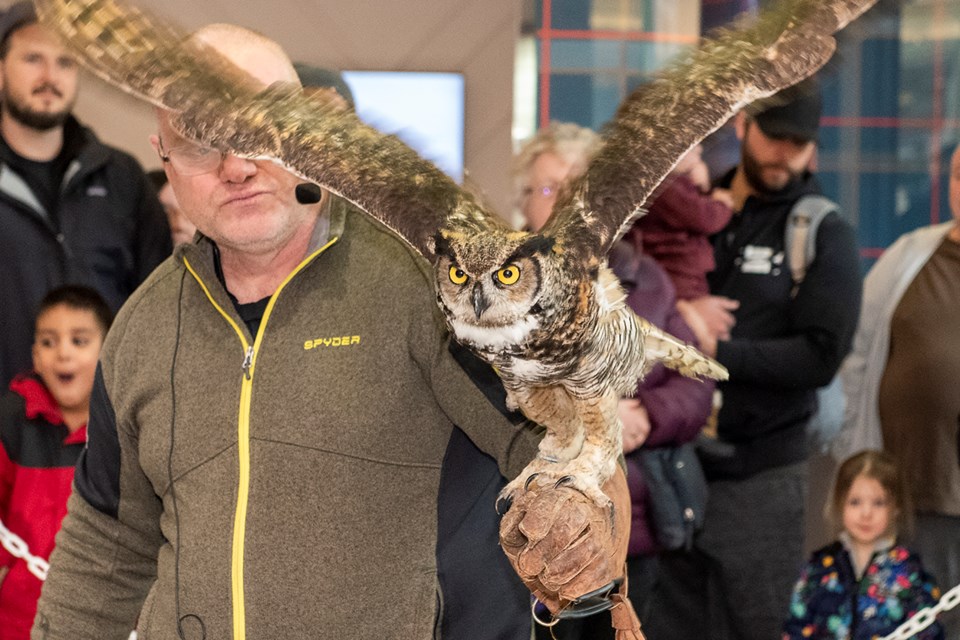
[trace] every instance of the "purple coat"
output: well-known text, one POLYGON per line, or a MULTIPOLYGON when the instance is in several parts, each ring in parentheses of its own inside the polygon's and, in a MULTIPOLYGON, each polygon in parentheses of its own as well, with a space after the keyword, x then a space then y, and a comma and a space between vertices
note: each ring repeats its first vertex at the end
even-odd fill
MULTIPOLYGON (((687 378, 658 364, 638 385, 636 395, 647 410, 652 428, 643 447, 671 446, 694 440, 710 413, 714 383, 687 378)), ((627 303, 633 311, 667 332, 686 342, 696 344, 694 335, 676 309, 674 288, 665 271, 650 257, 635 251, 628 241, 619 242, 610 255, 610 265, 628 292, 627 303)), ((638 462, 633 455, 626 455, 628 482, 632 504, 632 519, 628 555, 647 555, 658 551, 647 506, 649 492, 638 462)))

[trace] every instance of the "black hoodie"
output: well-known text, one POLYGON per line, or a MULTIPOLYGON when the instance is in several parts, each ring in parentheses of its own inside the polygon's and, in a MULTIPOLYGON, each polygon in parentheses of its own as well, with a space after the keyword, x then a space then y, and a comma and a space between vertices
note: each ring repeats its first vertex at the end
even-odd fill
MULTIPOLYGON (((727 227, 712 238, 717 268, 708 277, 711 293, 740 301, 730 341, 719 342, 717 358, 730 372, 730 381, 719 385, 723 401, 718 420, 719 438, 734 445, 733 457, 722 462, 707 460, 705 466, 709 477, 745 477, 765 469, 798 462, 806 458, 805 426, 816 407, 816 389, 828 383, 849 351, 860 310, 862 281, 855 235, 850 225, 836 212, 825 216, 816 235, 816 255, 795 297, 791 296, 792 280, 784 249, 785 224, 792 206, 803 196, 820 192, 816 179, 808 173, 776 194, 748 197, 741 212, 734 215, 727 227)), ((721 186, 730 186, 733 170, 720 181, 721 186)))

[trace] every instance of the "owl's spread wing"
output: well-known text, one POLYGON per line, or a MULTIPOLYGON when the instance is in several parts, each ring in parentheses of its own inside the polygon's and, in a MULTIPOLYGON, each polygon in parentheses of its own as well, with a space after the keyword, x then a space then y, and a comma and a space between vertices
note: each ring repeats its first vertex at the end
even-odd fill
POLYGON ((451 225, 467 233, 507 227, 499 217, 488 212, 449 177, 394 136, 385 136, 364 124, 351 112, 310 97, 295 87, 274 86, 267 90, 213 49, 187 37, 185 33, 161 18, 117 0, 34 0, 40 20, 59 35, 84 66, 109 83, 172 113, 171 124, 185 137, 247 157, 273 160, 304 178, 317 183, 350 200, 397 233, 425 257, 432 260, 436 232, 451 225))
POLYGON ((664 70, 654 81, 637 89, 621 106, 605 132, 605 146, 598 152, 580 183, 561 196, 543 232, 557 235, 582 248, 586 256, 603 256, 629 227, 652 192, 685 153, 748 104, 802 81, 826 63, 837 46, 832 35, 872 6, 876 0, 785 0, 773 9, 762 12, 756 20, 718 32, 683 59, 664 70))

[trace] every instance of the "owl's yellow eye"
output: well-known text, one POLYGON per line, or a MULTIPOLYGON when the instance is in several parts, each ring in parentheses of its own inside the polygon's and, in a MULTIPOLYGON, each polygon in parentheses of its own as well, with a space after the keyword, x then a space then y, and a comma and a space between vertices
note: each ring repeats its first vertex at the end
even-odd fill
POLYGON ((499 282, 505 285, 511 285, 517 282, 520 276, 520 270, 518 266, 514 264, 509 264, 497 272, 497 278, 499 282))
POLYGON ((467 274, 462 270, 456 266, 451 266, 449 270, 449 277, 452 283, 459 285, 463 285, 468 279, 467 274))

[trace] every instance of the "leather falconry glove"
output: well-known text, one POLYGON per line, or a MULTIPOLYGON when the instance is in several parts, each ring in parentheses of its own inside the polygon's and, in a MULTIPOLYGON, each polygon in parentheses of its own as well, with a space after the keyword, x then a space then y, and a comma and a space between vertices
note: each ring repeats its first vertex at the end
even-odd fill
POLYGON ((600 507, 577 490, 561 485, 536 486, 535 479, 524 493, 517 497, 501 520, 500 543, 511 565, 536 598, 546 606, 556 619, 580 617, 610 609, 617 640, 644 640, 640 624, 627 596, 626 561, 630 522, 630 500, 624 470, 618 465, 616 473, 602 488, 614 505, 612 522, 609 509, 600 507))

